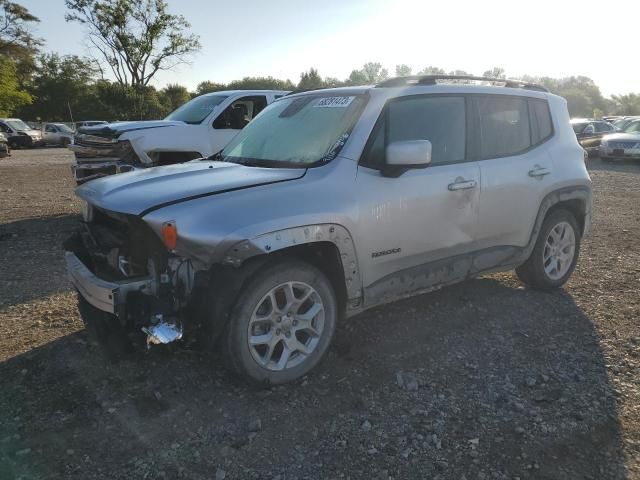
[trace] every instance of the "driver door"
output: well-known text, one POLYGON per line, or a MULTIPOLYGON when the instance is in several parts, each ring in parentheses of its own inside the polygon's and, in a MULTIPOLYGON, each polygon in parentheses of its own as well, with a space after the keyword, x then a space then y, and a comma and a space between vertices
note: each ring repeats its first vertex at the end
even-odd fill
POLYGON ((59 134, 56 126, 49 124, 45 126, 43 133, 43 139, 45 143, 50 144, 56 144, 60 142, 59 134))
MULTIPOLYGON (((394 289, 396 294, 419 289, 464 278, 470 269, 471 259, 469 253, 473 250, 478 214, 480 186, 480 171, 477 162, 466 160, 467 129, 467 99, 463 96, 445 96, 424 95, 400 98, 389 103, 377 123, 361 160, 356 181, 356 195, 359 207, 358 237, 359 253, 363 258, 361 272, 368 297, 382 296, 394 289), (425 168, 410 169, 396 178, 383 176, 386 148, 390 143, 403 140, 429 140, 432 145, 432 162, 425 168)), ((374 297, 370 302, 377 303, 374 297)))

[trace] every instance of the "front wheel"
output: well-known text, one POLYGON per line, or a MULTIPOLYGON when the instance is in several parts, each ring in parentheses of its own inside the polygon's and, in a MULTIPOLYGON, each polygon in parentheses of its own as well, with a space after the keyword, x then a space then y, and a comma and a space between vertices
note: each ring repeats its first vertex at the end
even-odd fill
POLYGON ((515 270, 521 281, 529 286, 539 289, 550 289, 562 286, 570 277, 577 262, 580 246, 580 230, 574 216, 568 210, 555 210, 545 218, 534 248, 528 260, 515 270))
POLYGON ((321 271, 309 264, 297 261, 289 261, 266 268, 248 284, 239 298, 231 316, 225 340, 225 353, 233 370, 248 380, 265 385, 287 383, 304 375, 317 365, 326 353, 334 334, 337 316, 337 302, 331 283, 321 271))

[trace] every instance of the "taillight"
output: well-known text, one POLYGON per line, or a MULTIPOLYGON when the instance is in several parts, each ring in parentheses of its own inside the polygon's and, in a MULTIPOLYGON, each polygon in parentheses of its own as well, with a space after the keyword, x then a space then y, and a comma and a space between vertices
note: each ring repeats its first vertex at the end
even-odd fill
POLYGON ((162 236, 164 243, 169 249, 174 250, 177 244, 177 227, 175 221, 170 221, 164 223, 162 227, 162 236))

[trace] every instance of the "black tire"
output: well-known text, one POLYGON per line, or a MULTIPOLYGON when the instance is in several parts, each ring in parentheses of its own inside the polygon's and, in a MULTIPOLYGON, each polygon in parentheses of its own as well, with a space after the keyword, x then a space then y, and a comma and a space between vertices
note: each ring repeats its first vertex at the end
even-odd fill
POLYGON ((568 280, 572 273, 578 260, 581 240, 581 231, 573 214, 567 210, 561 209, 557 209, 548 213, 543 223, 533 250, 530 256, 525 263, 516 268, 516 272, 521 281, 528 286, 536 289, 545 290, 557 288, 563 285, 568 280), (565 274, 560 278, 554 279, 550 277, 545 270, 544 265, 544 253, 546 242, 553 228, 564 221, 572 227, 575 238, 575 244, 573 258, 569 267, 565 274))
MULTIPOLYGON (((232 311, 223 341, 224 354, 232 370, 237 374, 250 382, 264 386, 287 383, 301 377, 317 366, 327 352, 334 334, 338 313, 336 296, 330 281, 322 272, 313 266, 301 261, 290 260, 268 266, 254 277, 243 289, 232 311), (271 290, 288 282, 303 282, 315 290, 322 302, 324 315, 323 328, 314 350, 303 358, 299 364, 283 370, 272 370, 258 363, 251 352, 248 341, 250 320, 263 299, 271 290)), ((275 332, 276 326, 272 325, 270 331, 275 332)), ((298 335, 294 332, 294 339, 298 335)))
POLYGON ((69 139, 65 137, 65 138, 62 139, 61 146, 64 148, 69 147, 67 146, 71 143, 70 139, 69 139))
POLYGON ((109 360, 116 362, 130 354, 135 350, 123 327, 115 316, 102 311, 96 308, 85 300, 80 293, 77 293, 79 313, 87 331, 89 337, 101 350, 109 360))

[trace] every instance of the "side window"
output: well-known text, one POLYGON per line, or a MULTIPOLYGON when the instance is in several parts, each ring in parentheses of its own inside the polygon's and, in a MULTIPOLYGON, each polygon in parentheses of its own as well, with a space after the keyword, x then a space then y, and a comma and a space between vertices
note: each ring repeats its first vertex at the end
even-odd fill
POLYGON ((46 133, 47 132, 54 133, 57 131, 55 126, 51 125, 47 125, 45 128, 46 133))
POLYGON ((465 160, 466 142, 466 110, 464 97, 446 96, 418 96, 398 99, 389 103, 373 131, 368 144, 363 161, 363 165, 373 168, 381 168, 385 162, 385 151, 388 144, 399 141, 410 140, 429 140, 432 145, 432 164, 437 164, 461 161, 465 160))
POLYGON ((259 112, 267 106, 266 96, 248 96, 239 98, 223 111, 213 122, 213 128, 218 129, 234 129, 238 130, 244 128, 259 112))
POLYGON ((542 142, 551 136, 553 131, 552 123, 548 104, 545 100, 533 99, 528 99, 531 126, 532 140, 532 144, 536 145, 542 142))
POLYGON ((526 99, 494 95, 496 96, 484 96, 477 98, 477 104, 480 121, 480 158, 491 158, 515 155, 527 149, 531 146, 529 117, 526 99))
POLYGON ((595 124, 596 126, 596 132, 610 132, 614 129, 611 125, 606 122, 599 122, 595 124))
POLYGON ((625 132, 632 133, 640 133, 640 122, 631 122, 624 130, 625 132))
POLYGON ((0 130, 1 132, 10 133, 10 130, 6 124, 2 123, 0 123, 0 130))

